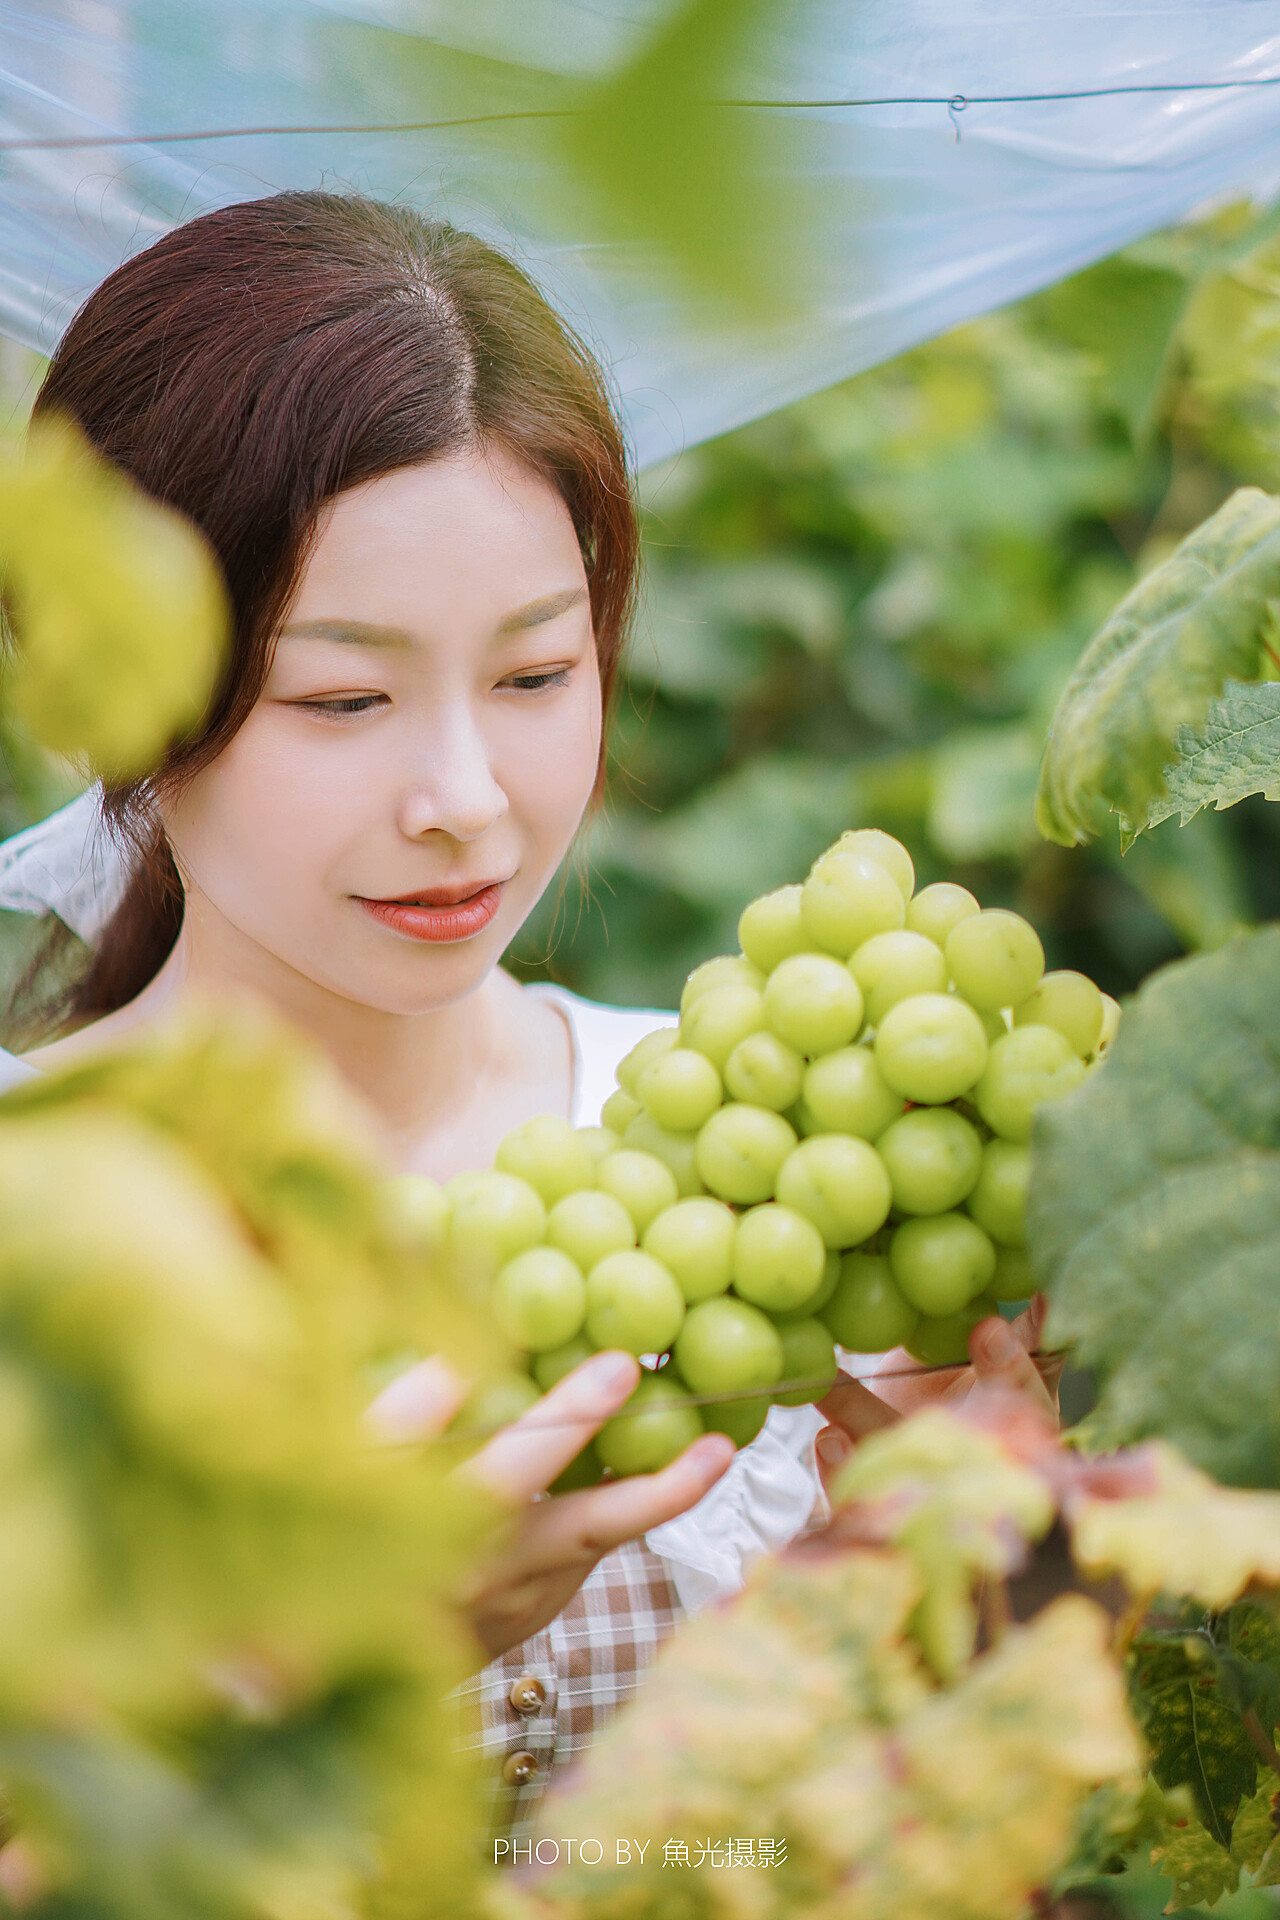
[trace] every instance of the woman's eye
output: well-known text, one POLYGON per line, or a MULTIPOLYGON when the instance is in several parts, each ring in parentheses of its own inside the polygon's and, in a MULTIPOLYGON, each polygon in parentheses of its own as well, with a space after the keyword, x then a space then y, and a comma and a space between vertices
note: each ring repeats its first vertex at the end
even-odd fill
POLYGON ((306 700, 295 703, 306 710, 336 717, 365 712, 382 702, 386 696, 380 695, 363 695, 320 700, 306 700))
POLYGON ((548 687, 566 685, 569 679, 570 669, 566 667, 539 673, 532 673, 515 676, 502 684, 524 691, 536 692, 548 687))

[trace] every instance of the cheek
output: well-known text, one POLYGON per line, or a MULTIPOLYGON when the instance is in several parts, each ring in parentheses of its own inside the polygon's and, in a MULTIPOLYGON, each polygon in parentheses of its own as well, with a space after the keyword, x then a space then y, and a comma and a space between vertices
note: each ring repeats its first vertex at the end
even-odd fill
POLYGON ((536 751, 530 751, 530 729, 519 715, 506 725, 495 759, 495 773, 530 840, 557 862, 574 836, 595 785, 601 744, 601 701, 598 677, 585 675, 571 697, 561 701, 538 729, 536 751))
POLYGON ((218 759, 197 777, 164 817, 179 863, 206 894, 223 897, 253 889, 264 872, 270 873, 273 889, 286 894, 307 877, 324 870, 353 829, 355 796, 321 756, 308 754, 264 720, 252 715, 218 759))

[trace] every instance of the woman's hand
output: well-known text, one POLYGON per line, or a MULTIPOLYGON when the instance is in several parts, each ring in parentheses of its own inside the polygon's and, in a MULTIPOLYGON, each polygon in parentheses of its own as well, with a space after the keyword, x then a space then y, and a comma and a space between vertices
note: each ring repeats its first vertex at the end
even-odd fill
MULTIPOLYGON (((542 1628, 561 1611, 600 1559, 611 1550, 695 1505, 728 1467, 736 1450, 724 1434, 705 1434, 660 1473, 634 1476, 549 1498, 544 1491, 604 1423, 623 1406, 640 1377, 640 1364, 629 1354, 611 1350, 595 1355, 572 1371, 532 1407, 457 1469, 516 1508, 491 1554, 471 1576, 460 1600, 489 1659, 495 1658, 542 1628)), ((403 1444, 441 1433, 466 1396, 466 1384, 437 1356, 402 1374, 371 1406, 366 1417, 381 1440, 403 1444)))
MULTIPOLYGON (((969 1349, 973 1366, 887 1373, 864 1385, 843 1375, 817 1406, 830 1423, 816 1436, 815 1449, 821 1479, 827 1489, 856 1444, 869 1434, 929 1405, 952 1406, 973 1396, 1016 1393, 1057 1420, 1057 1388, 1062 1362, 1045 1361, 1042 1371, 1031 1356, 1038 1348, 1048 1303, 1038 1294, 1024 1313, 1011 1323, 993 1315, 977 1324, 970 1336, 969 1349)), ((904 1365, 910 1365, 910 1356, 904 1354, 904 1365)))

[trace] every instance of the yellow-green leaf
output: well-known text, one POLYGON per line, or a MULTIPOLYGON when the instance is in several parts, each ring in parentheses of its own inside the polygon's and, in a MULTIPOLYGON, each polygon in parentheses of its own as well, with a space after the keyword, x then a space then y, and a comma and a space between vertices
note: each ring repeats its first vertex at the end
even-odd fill
POLYGON ((42 744, 110 778, 136 777, 152 768, 172 739, 194 726, 207 706, 224 656, 230 626, 226 597, 215 561, 198 532, 175 512, 144 495, 128 478, 93 452, 77 429, 64 420, 39 421, 31 430, 25 460, 0 470, 0 570, 15 644, 2 697, 42 744))

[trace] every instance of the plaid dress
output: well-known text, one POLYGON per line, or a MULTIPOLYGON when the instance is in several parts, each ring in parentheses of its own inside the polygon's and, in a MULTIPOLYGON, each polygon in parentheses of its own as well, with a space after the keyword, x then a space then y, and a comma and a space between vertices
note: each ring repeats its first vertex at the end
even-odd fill
POLYGON ((639 1538, 604 1556, 563 1611, 538 1633, 490 1663, 458 1690, 475 1728, 467 1745, 483 1751, 490 1798, 492 1838, 528 1839, 543 1795, 558 1774, 580 1755, 619 1707, 632 1697, 658 1648, 686 1615, 662 1559, 639 1538), (516 1753, 531 1754, 537 1769, 522 1785, 504 1779, 503 1764, 516 1753), (539 1682, 545 1699, 540 1704, 529 1680, 539 1682))

